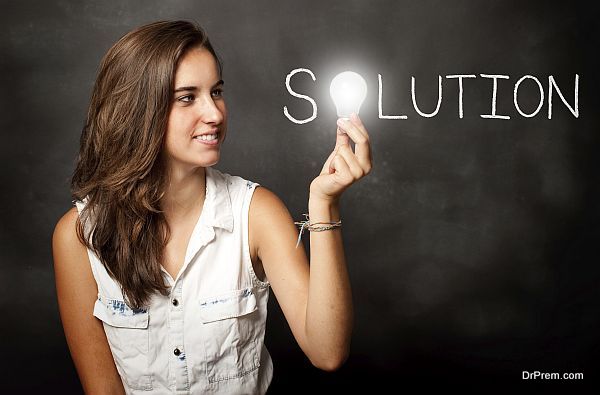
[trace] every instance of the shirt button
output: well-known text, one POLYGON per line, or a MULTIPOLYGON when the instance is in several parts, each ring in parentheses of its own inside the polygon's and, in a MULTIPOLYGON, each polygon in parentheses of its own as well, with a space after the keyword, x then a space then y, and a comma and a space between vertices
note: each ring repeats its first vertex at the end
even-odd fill
POLYGON ((181 352, 178 348, 175 348, 174 351, 174 355, 179 356, 181 352))
POLYGON ((177 299, 173 299, 172 303, 174 306, 178 306, 179 303, 177 299))

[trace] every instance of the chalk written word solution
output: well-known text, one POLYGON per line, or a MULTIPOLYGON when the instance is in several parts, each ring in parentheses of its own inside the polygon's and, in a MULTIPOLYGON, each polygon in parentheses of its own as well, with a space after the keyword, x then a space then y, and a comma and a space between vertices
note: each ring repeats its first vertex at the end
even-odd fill
MULTIPOLYGON (((575 118, 579 118, 579 75, 575 73, 573 106, 568 102, 552 75, 548 76, 547 95, 542 83, 537 77, 530 75, 525 75, 518 79, 514 85, 513 94, 513 101, 516 111, 523 117, 530 118, 536 116, 541 110, 547 96, 548 119, 552 119, 553 101, 554 91, 568 110, 572 113, 575 118), (539 101, 535 111, 528 113, 523 111, 519 103, 518 95, 520 86, 529 79, 539 87, 539 101)), ((308 73, 315 82, 316 78, 311 69, 299 68, 291 71, 286 77, 285 85, 290 95, 308 101, 312 107, 312 115, 305 119, 298 119, 290 114, 287 106, 283 106, 283 113, 292 123, 303 124, 313 121, 317 116, 317 102, 310 96, 298 93, 291 88, 291 78, 298 73, 308 73)), ((511 116, 498 114, 496 105, 497 97, 498 80, 507 80, 511 78, 507 75, 493 74, 479 74, 480 78, 491 79, 491 105, 490 114, 481 114, 480 118, 507 120, 511 116)), ((416 81, 414 76, 411 77, 411 95, 413 107, 416 113, 422 117, 430 118, 436 116, 440 109, 442 103, 443 83, 444 79, 438 74, 438 99, 435 109, 429 113, 418 107, 416 96, 416 81)), ((461 120, 464 116, 463 103, 463 91, 464 79, 473 79, 478 77, 474 74, 445 75, 447 80, 457 79, 459 88, 458 97, 458 115, 461 120)), ((383 93, 383 84, 382 75, 378 73, 378 119, 407 119, 409 115, 384 115, 382 99, 383 93)))

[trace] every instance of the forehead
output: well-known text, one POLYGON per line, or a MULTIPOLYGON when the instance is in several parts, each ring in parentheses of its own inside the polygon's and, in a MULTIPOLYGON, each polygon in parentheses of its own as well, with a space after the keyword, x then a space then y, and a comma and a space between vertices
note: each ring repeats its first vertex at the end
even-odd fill
POLYGON ((206 85, 211 86, 220 79, 218 66, 212 54, 206 49, 202 47, 196 47, 188 50, 181 58, 175 72, 175 87, 186 85, 192 85, 197 86, 206 85))

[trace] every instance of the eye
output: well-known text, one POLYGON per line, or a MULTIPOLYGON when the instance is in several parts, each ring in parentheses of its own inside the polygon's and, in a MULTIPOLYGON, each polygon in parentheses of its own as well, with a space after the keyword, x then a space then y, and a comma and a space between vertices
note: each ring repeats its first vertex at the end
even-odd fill
POLYGON ((212 96, 216 98, 219 98, 223 96, 223 89, 221 88, 216 88, 218 89, 214 89, 211 93, 212 96))
POLYGON ((195 100, 195 95, 193 94, 187 94, 189 95, 185 95, 178 98, 176 99, 180 102, 187 103, 189 103, 195 100))

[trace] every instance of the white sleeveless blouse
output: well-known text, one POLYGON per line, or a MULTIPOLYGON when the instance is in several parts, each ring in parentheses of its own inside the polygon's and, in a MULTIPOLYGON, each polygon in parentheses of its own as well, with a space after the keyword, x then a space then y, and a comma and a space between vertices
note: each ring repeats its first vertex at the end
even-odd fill
MULTIPOLYGON (((98 297, 95 303, 93 315, 102 321, 117 369, 121 377, 127 394, 265 394, 272 378, 273 370, 271 358, 264 344, 269 283, 258 278, 252 267, 248 242, 248 214, 251 197, 258 184, 208 167, 206 171, 206 197, 200 217, 193 231, 185 256, 185 261, 177 277, 173 279, 166 270, 162 268, 165 279, 171 287, 169 296, 154 294, 147 308, 133 310, 125 303, 119 284, 112 279, 96 255, 88 248, 88 254, 94 277, 98 286, 98 297)), ((85 199, 75 202, 80 214, 86 203, 85 199)))

